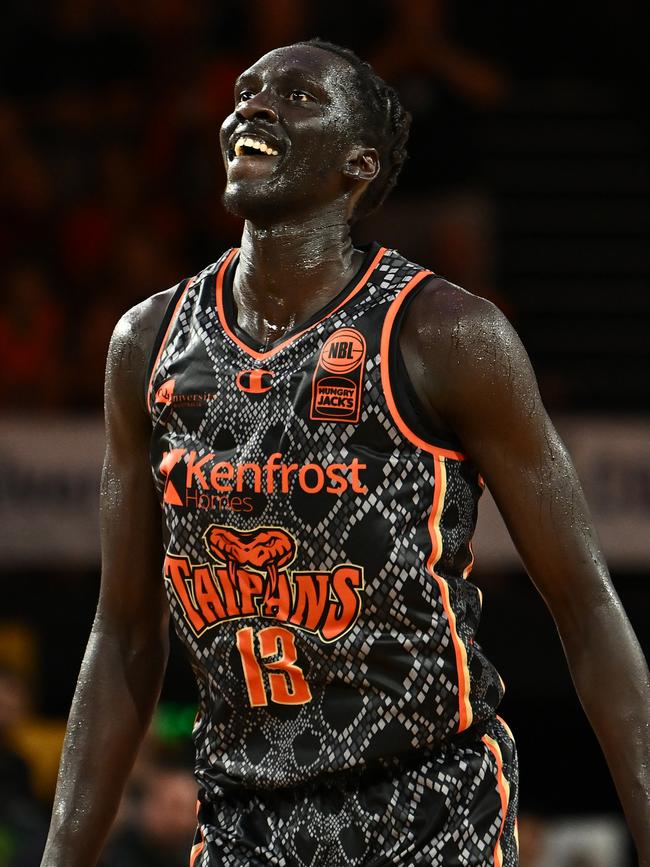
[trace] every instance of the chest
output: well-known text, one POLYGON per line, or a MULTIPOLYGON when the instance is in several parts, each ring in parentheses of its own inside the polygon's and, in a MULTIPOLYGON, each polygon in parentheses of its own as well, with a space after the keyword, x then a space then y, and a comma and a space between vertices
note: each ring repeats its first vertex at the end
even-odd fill
MULTIPOLYGON (((380 336, 383 305, 373 305, 371 309, 357 310, 354 316, 346 310, 287 342, 276 351, 261 353, 250 352, 220 328, 215 327, 212 318, 201 309, 196 310, 184 330, 174 337, 174 343, 158 373, 154 401, 155 425, 159 430, 173 428, 188 434, 218 436, 220 429, 227 428, 235 434, 238 446, 265 438, 270 443, 292 435, 310 439, 315 443, 323 439, 335 441, 349 428, 348 437, 383 402, 380 336)), ((366 443, 371 449, 380 446, 376 441, 366 443)))

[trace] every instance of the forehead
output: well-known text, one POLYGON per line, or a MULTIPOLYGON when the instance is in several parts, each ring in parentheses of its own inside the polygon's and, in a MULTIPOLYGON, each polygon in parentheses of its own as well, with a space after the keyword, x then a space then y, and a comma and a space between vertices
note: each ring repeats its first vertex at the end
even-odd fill
POLYGON ((322 49, 316 46, 304 45, 292 45, 272 50, 264 55, 238 77, 259 76, 263 78, 281 76, 292 73, 301 74, 323 84, 333 83, 341 80, 341 74, 345 73, 345 78, 349 80, 352 67, 345 59, 327 50, 322 49))

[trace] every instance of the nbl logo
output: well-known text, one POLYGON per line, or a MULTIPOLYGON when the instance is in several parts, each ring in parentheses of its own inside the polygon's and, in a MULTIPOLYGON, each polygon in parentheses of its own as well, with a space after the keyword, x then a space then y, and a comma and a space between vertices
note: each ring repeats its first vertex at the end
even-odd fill
POLYGON ((321 350, 320 363, 328 372, 340 374, 349 373, 357 368, 365 355, 365 340, 359 331, 354 329, 344 328, 333 333, 328 339, 321 350))
POLYGON ((312 383, 312 396, 310 418, 316 421, 325 421, 358 422, 361 402, 361 391, 366 350, 366 344, 363 336, 358 330, 350 328, 341 328, 334 332, 326 341, 322 348, 312 383))

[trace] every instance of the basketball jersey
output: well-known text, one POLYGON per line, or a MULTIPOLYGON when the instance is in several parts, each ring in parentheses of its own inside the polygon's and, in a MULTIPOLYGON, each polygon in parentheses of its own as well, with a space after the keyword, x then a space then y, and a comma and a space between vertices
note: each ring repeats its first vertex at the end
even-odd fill
POLYGON ((176 289, 153 351, 147 396, 152 422, 151 457, 153 476, 164 515, 165 544, 164 581, 176 630, 187 650, 199 685, 200 703, 194 730, 197 777, 206 793, 252 787, 268 789, 306 783, 330 774, 394 761, 418 751, 432 750, 473 724, 491 717, 503 694, 502 682, 474 639, 480 616, 481 593, 468 579, 473 563, 471 542, 483 480, 456 443, 440 442, 428 432, 414 399, 398 346, 398 327, 410 300, 434 276, 393 251, 371 244, 356 277, 316 315, 267 349, 239 330, 231 291, 239 251, 233 250, 176 289))

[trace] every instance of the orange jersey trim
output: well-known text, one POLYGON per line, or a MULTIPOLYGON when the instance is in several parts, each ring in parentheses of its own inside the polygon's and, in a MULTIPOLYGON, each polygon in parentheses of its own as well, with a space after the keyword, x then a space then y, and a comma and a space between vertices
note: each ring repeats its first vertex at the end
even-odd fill
POLYGON ((466 460, 466 455, 459 451, 444 448, 424 440, 411 430, 400 414, 396 404, 390 379, 389 362, 389 352, 392 333, 395 320, 403 304, 408 296, 423 279, 432 275, 432 271, 422 270, 415 275, 402 289, 392 303, 386 316, 382 330, 380 349, 381 367, 381 379, 385 398, 392 418, 401 433, 414 445, 432 454, 448 457, 458 460, 466 460))
POLYGON ((190 856, 189 867, 194 867, 197 861, 205 846, 205 841, 203 838, 201 841, 193 846, 191 850, 190 856))
POLYGON ((500 748, 497 742, 488 735, 484 735, 481 739, 493 756, 495 760, 497 768, 497 787, 501 803, 502 820, 494 850, 493 857, 494 867, 503 867, 503 857, 501 844, 501 840, 505 826, 507 812, 510 796, 510 786, 508 781, 505 776, 503 769, 503 760, 500 748))
MULTIPOLYGON (((198 826, 198 830, 201 836, 201 840, 197 843, 193 845, 190 854, 189 867, 195 867, 195 864, 198 858, 205 846, 205 840, 200 823, 198 826)), ((201 804, 199 800, 196 801, 196 810, 197 820, 199 819, 199 815, 201 804)))
POLYGON ((470 561, 463 571, 463 578, 466 579, 468 578, 472 571, 475 563, 475 556, 471 540, 469 543, 470 561))
POLYGON ((400 414, 395 401, 390 379, 389 362, 390 341, 395 320, 402 305, 410 293, 424 279, 433 273, 427 270, 421 270, 407 283, 392 303, 386 316, 382 331, 380 348, 382 385, 388 408, 397 427, 409 442, 432 455, 434 468, 434 488, 433 501, 428 521, 428 528, 431 541, 431 552, 427 562, 427 569, 437 583, 442 603, 449 625, 456 661, 458 688, 459 721, 458 732, 462 732, 472 724, 473 714, 469 697, 470 681, 466 649, 458 633, 455 614, 451 606, 448 583, 434 571, 442 553, 442 543, 440 524, 446 488, 446 459, 465 460, 466 456, 460 452, 440 447, 424 440, 411 430, 400 414))
POLYGON ((451 605, 448 582, 435 572, 435 568, 442 553, 442 540, 440 530, 440 524, 446 489, 446 476, 445 455, 434 455, 434 498, 428 522, 428 526, 432 547, 427 563, 428 570, 438 585, 443 606, 449 625, 454 650, 457 672, 459 717, 458 734, 471 726, 473 719, 473 713, 470 701, 470 679, 466 649, 457 631, 456 615, 451 605))
POLYGON ((158 369, 162 355, 170 336, 172 328, 177 318, 179 312, 188 290, 195 280, 193 276, 187 283, 175 307, 160 347, 150 375, 147 391, 147 408, 151 414, 151 395, 154 379, 158 369))
POLYGON ((331 310, 315 322, 266 351, 257 351, 246 344, 232 331, 226 319, 223 301, 223 281, 225 272, 233 257, 238 252, 238 248, 234 248, 228 255, 217 273, 216 284, 216 304, 219 318, 224 330, 228 335, 242 350, 255 359, 260 360, 266 359, 274 355, 286 346, 331 316, 344 305, 364 287, 376 266, 386 252, 386 247, 381 247, 362 276, 345 297, 331 310))

